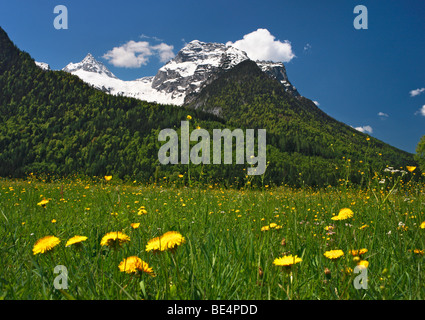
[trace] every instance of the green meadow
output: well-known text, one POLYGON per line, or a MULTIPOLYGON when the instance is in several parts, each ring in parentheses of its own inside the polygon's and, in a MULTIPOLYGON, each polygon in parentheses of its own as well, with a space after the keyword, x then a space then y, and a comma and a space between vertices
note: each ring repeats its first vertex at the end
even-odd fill
POLYGON ((342 181, 339 186, 320 188, 292 188, 288 186, 255 188, 225 189, 217 185, 187 186, 185 174, 173 183, 143 185, 136 182, 126 183, 116 180, 73 178, 45 182, 33 175, 21 180, 0 179, 0 298, 9 300, 32 299, 231 299, 425 299, 424 253, 425 217, 425 185, 422 179, 413 179, 415 172, 388 170, 371 177, 368 188, 359 188, 342 181), (170 250, 158 251, 145 251, 148 241, 169 231, 178 231, 184 238, 184 242, 170 250), (129 256, 137 256, 152 268, 153 274, 142 272, 132 273, 122 272, 117 266, 129 256), (114 248, 100 245, 103 235, 120 230, 131 239, 114 248), (46 252, 34 254, 33 249, 37 240, 47 236, 56 236, 61 242, 46 252), (303 259, 294 265, 282 266, 274 264, 275 259, 290 255, 303 259), (341 220, 333 220, 342 208, 349 208, 354 216, 341 220), (85 236, 86 240, 77 245, 66 246, 67 241, 76 235, 85 236), (342 250, 343 255, 335 259, 329 259, 323 254, 331 250, 342 250), (355 288, 355 277, 366 274, 367 280, 361 288, 355 288), (55 271, 55 266, 64 266, 68 273, 66 281, 61 278, 64 274, 55 271), (362 255, 353 256, 351 250, 366 249, 362 255), (361 260, 364 267, 354 272, 361 260), (63 286, 55 289, 55 281, 63 286))

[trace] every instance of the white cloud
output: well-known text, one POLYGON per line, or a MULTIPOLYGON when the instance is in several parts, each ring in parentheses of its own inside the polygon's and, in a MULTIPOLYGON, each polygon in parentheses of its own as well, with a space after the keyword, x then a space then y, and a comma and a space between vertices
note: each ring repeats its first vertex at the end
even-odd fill
POLYGON ((369 134, 373 133, 373 128, 371 126, 367 125, 365 126, 357 127, 353 128, 363 133, 369 133, 369 134))
POLYGON ((419 110, 415 112, 415 115, 419 115, 417 114, 424 116, 425 118, 425 105, 423 105, 419 110))
POLYGON ((140 37, 142 39, 152 39, 159 42, 163 41, 163 39, 161 39, 155 36, 148 36, 144 34, 141 34, 140 37))
POLYGON ((317 101, 313 101, 313 102, 316 106, 320 106, 320 103, 317 101))
POLYGON ((166 62, 170 59, 174 57, 173 46, 162 43, 152 46, 146 41, 139 41, 137 42, 132 40, 119 47, 115 47, 107 52, 103 56, 108 62, 117 67, 133 68, 137 68, 147 64, 150 56, 158 56, 161 62, 166 62))
POLYGON ((378 116, 383 117, 389 117, 389 115, 388 114, 383 112, 379 112, 378 115, 378 116))
POLYGON ((411 90, 410 92, 410 96, 413 97, 419 95, 424 92, 425 92, 425 88, 417 88, 419 89, 411 90))
POLYGON ((304 46, 304 51, 306 51, 310 50, 312 46, 308 43, 304 46))
POLYGON ((268 60, 276 62, 278 61, 287 62, 291 61, 295 57, 290 42, 286 40, 283 42, 276 40, 274 36, 266 29, 261 29, 261 28, 243 36, 244 38, 233 43, 230 41, 225 44, 228 46, 233 46, 247 53, 248 57, 253 60, 268 60))
POLYGON ((171 45, 168 45, 164 43, 163 43, 150 47, 159 54, 160 61, 164 63, 171 59, 175 56, 173 52, 173 48, 175 48, 171 45))

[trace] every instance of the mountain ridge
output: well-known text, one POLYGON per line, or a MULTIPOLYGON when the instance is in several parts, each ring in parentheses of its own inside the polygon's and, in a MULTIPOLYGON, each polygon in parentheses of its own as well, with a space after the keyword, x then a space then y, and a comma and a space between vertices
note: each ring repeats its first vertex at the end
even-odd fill
MULTIPOLYGON (((96 89, 76 76, 63 71, 46 71, 39 68, 29 54, 18 49, 0 26, 0 120, 4 125, 0 127, 0 176, 25 177, 30 173, 48 175, 71 176, 78 174, 90 176, 102 176, 108 174, 129 181, 157 182, 164 176, 172 180, 188 170, 187 165, 160 165, 157 154, 161 144, 158 140, 159 131, 169 127, 179 132, 182 121, 191 115, 191 127, 199 126, 211 133, 214 129, 257 128, 267 128, 267 159, 269 163, 264 177, 254 177, 252 184, 281 184, 323 186, 340 184, 342 180, 364 185, 366 177, 373 177, 375 170, 381 170, 389 165, 396 167, 416 164, 412 155, 331 119, 308 99, 290 94, 278 82, 261 71, 258 65, 252 61, 247 60, 224 72, 216 79, 202 89, 198 97, 203 104, 201 109, 150 103, 133 98, 111 95, 96 89), (225 112, 217 116, 207 110, 201 111, 205 108, 222 107, 225 112)), ((190 173, 193 180, 208 183, 222 183, 227 186, 244 186, 246 165, 190 165, 190 173)))
MULTIPOLYGON (((216 78, 223 72, 232 68, 241 62, 249 59, 246 53, 234 47, 219 43, 208 43, 197 40, 193 40, 180 50, 175 57, 162 66, 155 76, 144 77, 134 80, 126 81, 119 79, 101 62, 97 60, 89 53, 81 62, 69 64, 61 70, 78 76, 82 80, 105 92, 111 94, 137 98, 144 101, 177 105, 179 106, 187 104, 186 97, 198 92, 206 85, 216 78)), ((279 81, 287 91, 296 96, 300 94, 290 82, 286 74, 286 68, 282 62, 262 61, 256 61, 262 71, 279 81)))

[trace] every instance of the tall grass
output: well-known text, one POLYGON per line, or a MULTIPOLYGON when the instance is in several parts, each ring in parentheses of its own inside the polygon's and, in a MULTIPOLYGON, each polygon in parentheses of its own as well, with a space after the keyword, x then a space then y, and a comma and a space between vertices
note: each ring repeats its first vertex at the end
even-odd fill
POLYGON ((123 184, 112 181, 62 180, 46 183, 33 178, 26 180, 0 180, 0 298, 5 299, 419 299, 425 298, 424 266, 425 232, 420 226, 424 219, 424 184, 420 180, 398 179, 396 174, 387 174, 386 178, 377 175, 371 178, 368 188, 362 189, 350 186, 344 180, 339 187, 293 189, 288 187, 264 188, 260 190, 242 190, 222 189, 217 186, 194 187, 123 184), (151 239, 171 230, 179 231, 187 242, 172 251, 153 253, 145 251, 146 244, 151 239), (368 289, 357 289, 353 286, 355 261, 348 251, 362 248, 369 249, 360 259, 368 261, 368 289), (124 258, 136 255, 153 267, 156 277, 147 274, 135 275, 120 272, 118 265, 124 258), (132 239, 116 251, 100 245, 101 238, 110 231, 123 231, 132 239), (33 255, 32 248, 37 239, 52 234, 61 239, 61 243, 50 252, 33 255), (53 283, 57 275, 53 271, 58 264, 68 268, 68 289, 59 290, 54 288, 53 283), (289 272, 273 264, 274 259, 289 254, 298 255, 303 261, 293 266, 289 272), (80 250, 65 246, 66 241, 77 234, 89 237, 80 250), (330 220, 342 208, 351 208, 355 217, 341 221, 330 220), (328 259, 322 254, 331 249, 343 249, 344 256, 334 261, 328 259), (275 222, 280 228, 261 231, 262 227, 275 222), (44 198, 50 201, 45 207, 36 205, 44 198), (143 205, 148 214, 138 216, 138 210, 143 205), (134 230, 130 224, 140 222, 140 227, 134 230))

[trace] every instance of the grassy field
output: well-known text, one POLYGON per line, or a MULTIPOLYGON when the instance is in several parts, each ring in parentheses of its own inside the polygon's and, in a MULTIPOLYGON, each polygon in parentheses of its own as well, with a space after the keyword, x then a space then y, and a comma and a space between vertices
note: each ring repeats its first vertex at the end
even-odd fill
POLYGON ((44 182, 32 176, 25 180, 0 179, 0 299, 260 299, 425 299, 424 255, 425 217, 425 187, 423 182, 409 180, 413 173, 407 171, 402 181, 400 172, 383 172, 370 179, 370 188, 362 189, 347 186, 343 181, 339 187, 319 189, 283 187, 239 190, 223 189, 218 186, 190 187, 174 184, 164 186, 133 183, 125 184, 103 178, 96 181, 79 179, 44 182), (169 231, 179 231, 186 241, 172 250, 156 252, 146 251, 148 241, 169 231), (138 256, 152 268, 154 275, 142 272, 136 274, 121 272, 118 266, 126 257, 138 256), (102 239, 108 232, 121 231, 130 237, 129 241, 116 248, 101 245, 102 239), (49 235, 58 237, 61 242, 48 252, 34 254, 33 249, 37 240, 49 235), (359 261, 368 267, 360 270, 367 273, 367 289, 355 289, 354 280, 359 275, 353 272, 359 261), (55 278, 63 274, 53 272, 57 265, 65 266, 68 272, 67 289, 54 289, 55 278), (275 259, 290 254, 298 256, 303 261, 287 267, 274 265, 275 259), (343 220, 332 220, 342 208, 352 209, 353 216, 343 220), (79 245, 65 246, 66 242, 77 234, 88 238, 79 245), (325 251, 343 250, 343 255, 336 259, 326 258, 325 251), (353 256, 349 250, 368 249, 361 256, 353 256))

